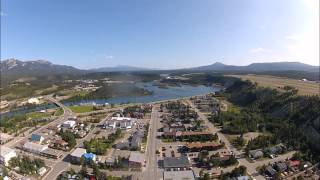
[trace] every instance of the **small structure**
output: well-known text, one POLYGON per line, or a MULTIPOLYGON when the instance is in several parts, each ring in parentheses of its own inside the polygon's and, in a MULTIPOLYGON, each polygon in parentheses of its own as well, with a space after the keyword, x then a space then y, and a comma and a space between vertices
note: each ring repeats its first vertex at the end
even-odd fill
POLYGON ((195 180, 196 178, 194 172, 191 170, 187 170, 183 171, 164 171, 163 174, 163 180, 195 180))
POLYGON ((28 99, 27 103, 28 101, 28 104, 39 104, 40 102, 41 101, 37 98, 33 97, 33 98, 28 99))
POLYGON ((263 157, 264 154, 263 154, 262 150, 252 150, 250 151, 249 152, 249 156, 252 158, 257 159, 263 157))
POLYGON ((41 167, 41 168, 37 170, 37 174, 40 174, 38 175, 43 176, 47 171, 48 170, 44 167, 41 167))
POLYGON ((283 162, 279 162, 281 163, 276 163, 276 165, 275 165, 277 170, 281 172, 283 172, 287 170, 288 168, 287 164, 283 162))
POLYGON ((247 176, 241 176, 237 177, 237 180, 247 180, 251 179, 247 176))
POLYGON ((86 153, 86 149, 82 148, 78 148, 74 150, 70 155, 71 158, 71 162, 76 164, 80 164, 80 160, 82 156, 86 153))
POLYGON ((14 138, 10 135, 5 133, 0 133, 0 144, 2 145, 8 142, 14 138))
POLYGON ((87 161, 95 161, 96 159, 96 155, 92 153, 85 153, 81 156, 87 161))
POLYGON ((163 161, 163 166, 165 170, 178 170, 189 169, 190 167, 190 163, 188 157, 184 156, 180 156, 182 157, 165 157, 163 161))
POLYGON ((45 150, 49 148, 48 147, 47 145, 42 145, 37 143, 31 142, 27 142, 23 145, 23 149, 30 152, 34 153, 39 154, 45 150))
POLYGON ((77 121, 72 120, 69 120, 65 121, 62 125, 62 127, 71 129, 75 126, 76 122, 77 121))
POLYGON ((12 149, 4 146, 1 146, 0 151, 0 163, 5 165, 6 166, 7 166, 9 161, 10 161, 10 159, 17 156, 16 152, 12 149))
POLYGON ((277 174, 277 171, 271 166, 267 166, 266 168, 266 172, 265 173, 272 177, 277 174))
POLYGON ((33 142, 42 143, 44 139, 44 137, 40 135, 36 134, 32 134, 31 137, 31 141, 33 142))
POLYGON ((129 162, 129 167, 134 169, 138 169, 142 168, 145 164, 145 158, 144 154, 137 152, 132 152, 130 153, 129 162))

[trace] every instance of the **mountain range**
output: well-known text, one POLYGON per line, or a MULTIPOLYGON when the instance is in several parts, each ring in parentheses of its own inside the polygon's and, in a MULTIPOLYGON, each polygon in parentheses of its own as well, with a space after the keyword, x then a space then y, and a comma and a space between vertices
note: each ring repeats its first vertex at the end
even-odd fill
MULTIPOLYGON (((106 67, 87 70, 83 70, 75 68, 71 66, 61 65, 57 65, 45 60, 26 61, 22 61, 15 59, 8 59, 0 62, 1 79, 11 80, 15 80, 20 78, 36 76, 43 76, 65 74, 73 75, 89 73, 94 72, 118 72, 151 71, 156 71, 153 69, 144 68, 129 66, 124 66, 106 67)), ((178 69, 176 70, 193 71, 206 71, 229 72, 257 72, 286 71, 297 71, 302 72, 315 73, 319 72, 319 66, 313 66, 305 64, 298 62, 282 62, 260 63, 253 63, 246 66, 242 66, 228 65, 218 62, 210 65, 184 69, 178 69)))

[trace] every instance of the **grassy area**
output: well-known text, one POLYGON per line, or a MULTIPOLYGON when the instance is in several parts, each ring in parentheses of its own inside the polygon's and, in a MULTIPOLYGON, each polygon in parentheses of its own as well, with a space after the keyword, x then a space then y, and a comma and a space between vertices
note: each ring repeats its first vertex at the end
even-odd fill
POLYGON ((290 86, 294 87, 298 89, 298 94, 301 95, 320 95, 319 88, 319 84, 314 82, 306 82, 294 79, 285 78, 272 76, 260 75, 229 75, 231 76, 240 78, 244 80, 249 80, 253 82, 257 82, 259 86, 273 88, 282 91, 284 86, 290 86))
POLYGON ((49 117, 52 115, 50 113, 46 113, 36 112, 31 112, 26 114, 27 119, 39 119, 47 117, 49 117))
POLYGON ((59 108, 55 111, 54 116, 61 116, 64 112, 62 108, 59 108))
POLYGON ((78 113, 83 113, 90 112, 94 110, 93 107, 94 106, 87 105, 85 106, 69 106, 69 108, 73 111, 71 112, 78 113))

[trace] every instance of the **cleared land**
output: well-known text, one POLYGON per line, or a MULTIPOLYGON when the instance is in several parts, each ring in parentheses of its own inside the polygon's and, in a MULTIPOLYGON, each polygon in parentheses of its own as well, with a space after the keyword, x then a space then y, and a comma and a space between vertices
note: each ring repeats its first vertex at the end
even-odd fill
POLYGON ((93 111, 93 106, 89 106, 83 105, 85 106, 69 106, 69 108, 70 108, 72 112, 77 113, 84 113, 93 111))
POLYGON ((303 95, 320 95, 320 84, 315 82, 301 81, 302 80, 291 79, 279 77, 262 75, 228 75, 231 76, 240 78, 244 80, 248 80, 259 83, 257 84, 264 87, 269 87, 274 88, 282 91, 284 86, 290 86, 294 87, 298 89, 298 94, 303 95))

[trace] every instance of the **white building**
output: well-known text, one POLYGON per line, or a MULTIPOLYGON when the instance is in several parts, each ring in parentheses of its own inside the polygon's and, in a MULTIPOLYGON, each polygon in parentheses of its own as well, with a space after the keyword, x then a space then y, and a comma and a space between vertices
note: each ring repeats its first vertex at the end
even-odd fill
POLYGON ((3 165, 7 166, 9 161, 10 161, 10 159, 17 156, 16 152, 12 149, 4 146, 1 146, 0 151, 1 152, 0 155, 0 160, 1 164, 5 164, 3 165))
POLYGON ((77 148, 70 154, 71 160, 71 162, 76 163, 80 163, 80 160, 83 155, 84 154, 86 153, 86 149, 82 148, 77 148))
POLYGON ((47 169, 45 167, 41 167, 41 168, 37 170, 37 173, 41 176, 43 176, 47 171, 47 169))
POLYGON ((133 119, 128 117, 122 117, 118 116, 116 117, 112 117, 111 120, 114 121, 124 121, 125 120, 130 121, 133 119))
POLYGON ((34 153, 39 154, 45 150, 48 149, 48 145, 43 145, 36 143, 32 142, 28 142, 23 145, 23 149, 25 149, 27 151, 34 153))
POLYGON ((35 97, 28 99, 27 103, 28 102, 30 104, 39 104, 40 102, 41 101, 37 98, 33 98, 35 97))
POLYGON ((65 121, 62 125, 62 127, 66 128, 70 128, 70 129, 74 127, 76 123, 76 121, 72 120, 69 120, 65 121))

